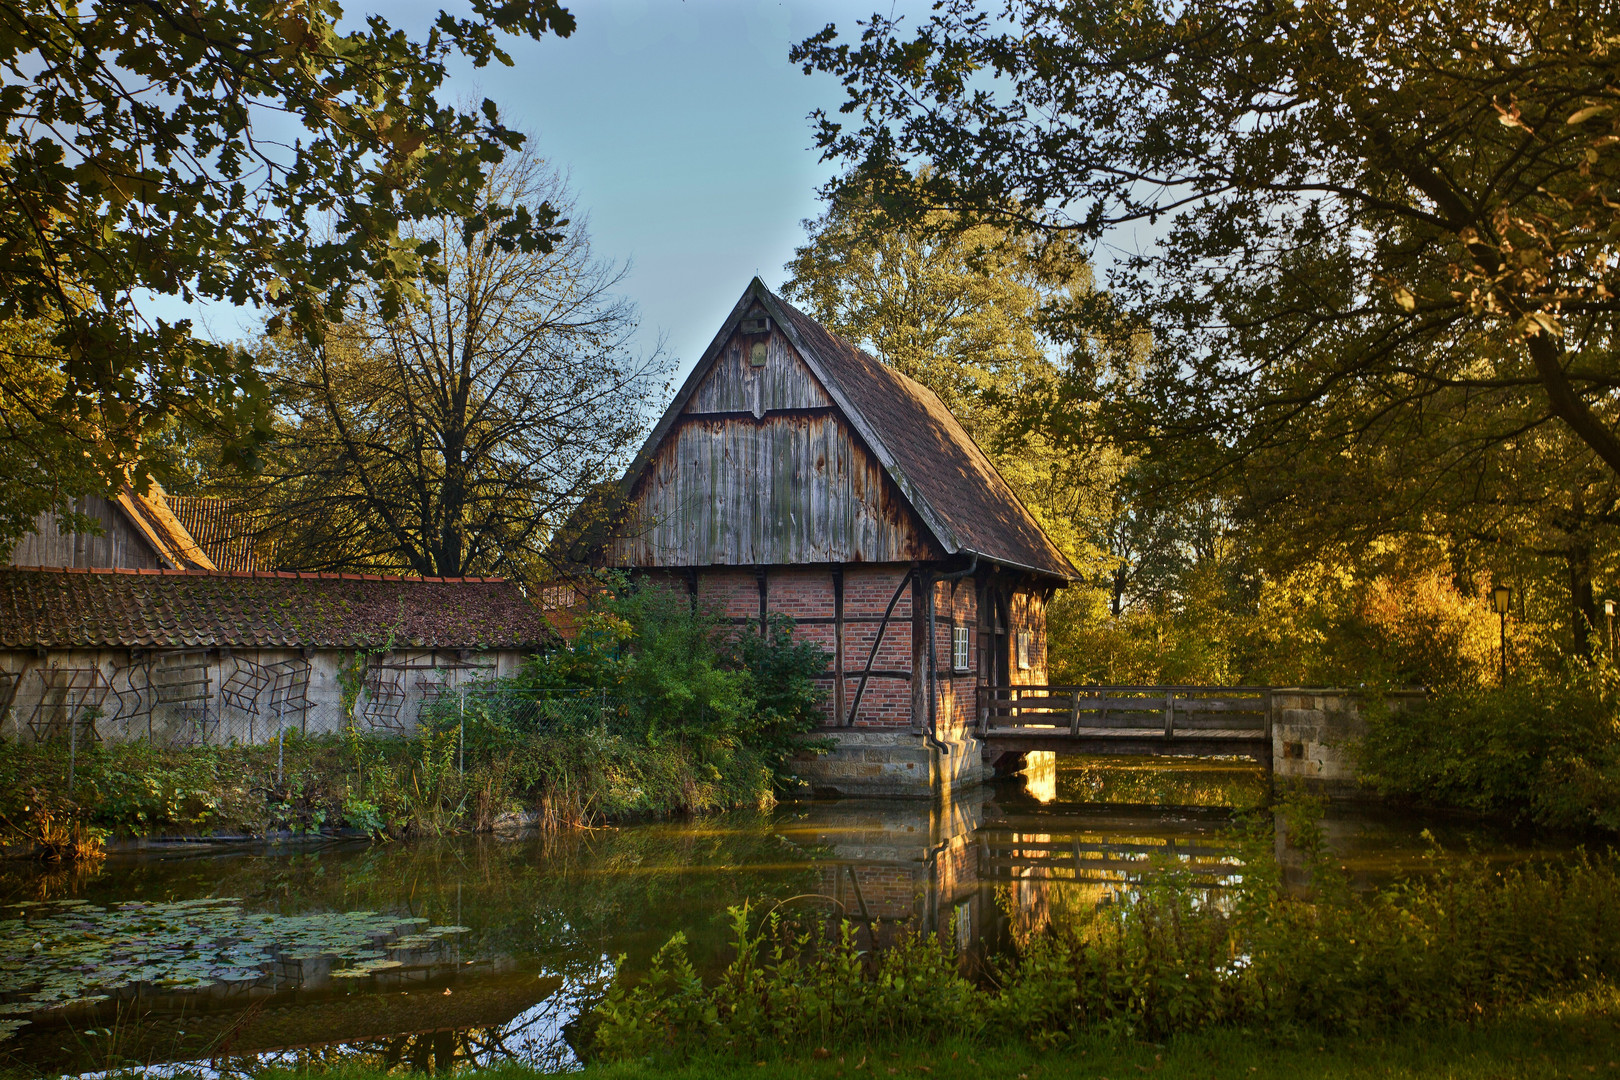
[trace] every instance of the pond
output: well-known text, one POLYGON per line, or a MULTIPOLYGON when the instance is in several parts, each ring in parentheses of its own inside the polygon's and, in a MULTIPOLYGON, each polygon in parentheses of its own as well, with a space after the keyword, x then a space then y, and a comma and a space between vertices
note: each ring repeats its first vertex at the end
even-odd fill
MULTIPOLYGON (((639 967, 677 930, 685 933, 700 967, 724 963, 730 939, 726 908, 747 901, 843 915, 880 934, 904 927, 939 933, 969 958, 1004 948, 1014 932, 1048 920, 1078 918, 1173 867, 1201 887, 1218 890, 1242 871, 1231 814, 1264 802, 1264 779, 1244 763, 1046 759, 1022 776, 949 803, 848 800, 786 804, 773 811, 627 826, 549 838, 460 837, 400 844, 333 843, 115 853, 95 868, 53 870, 13 862, 0 868, 0 1061, 22 1074, 95 1073, 134 1064, 185 1063, 211 1075, 269 1063, 355 1058, 428 1070, 514 1058, 557 1070, 573 1065, 572 1022, 601 994, 615 957, 639 967)), ((1567 846, 1568 841, 1469 822, 1334 807, 1325 833, 1355 882, 1365 887, 1434 865, 1433 847, 1508 861, 1567 846)), ((1285 875, 1298 866, 1280 839, 1285 875)))

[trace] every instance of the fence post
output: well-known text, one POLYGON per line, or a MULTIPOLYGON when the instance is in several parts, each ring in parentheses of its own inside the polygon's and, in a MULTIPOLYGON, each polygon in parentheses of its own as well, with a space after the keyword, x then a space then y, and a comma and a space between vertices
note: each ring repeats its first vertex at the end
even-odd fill
POLYGON ((1078 687, 1071 691, 1070 716, 1070 735, 1078 737, 1080 722, 1080 699, 1081 691, 1078 687))
POLYGON ((277 727, 277 738, 278 748, 276 782, 278 790, 282 787, 283 781, 284 743, 285 738, 284 719, 284 701, 276 703, 277 727))
POLYGON ((1173 690, 1166 692, 1164 727, 1164 734, 1167 739, 1173 737, 1173 723, 1175 694, 1173 690))
POLYGON ((465 688, 458 684, 458 774, 464 776, 464 726, 465 688))
POLYGON ((70 796, 74 790, 76 759, 76 738, 78 723, 78 718, 70 711, 68 715, 70 730, 70 757, 67 781, 67 790, 70 796))

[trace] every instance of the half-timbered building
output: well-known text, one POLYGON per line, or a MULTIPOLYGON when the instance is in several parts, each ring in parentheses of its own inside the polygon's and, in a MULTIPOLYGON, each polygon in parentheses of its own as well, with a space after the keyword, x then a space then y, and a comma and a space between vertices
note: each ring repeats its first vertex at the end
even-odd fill
POLYGON ((986 773, 972 727, 979 687, 1046 683, 1046 606, 1054 592, 1076 574, 986 456, 934 393, 835 335, 773 294, 756 277, 742 296, 620 482, 618 523, 590 552, 593 563, 664 577, 741 623, 780 613, 793 617, 799 634, 819 642, 830 652, 825 722, 839 750, 803 763, 803 774, 817 788, 850 793, 925 794, 977 782, 986 773))

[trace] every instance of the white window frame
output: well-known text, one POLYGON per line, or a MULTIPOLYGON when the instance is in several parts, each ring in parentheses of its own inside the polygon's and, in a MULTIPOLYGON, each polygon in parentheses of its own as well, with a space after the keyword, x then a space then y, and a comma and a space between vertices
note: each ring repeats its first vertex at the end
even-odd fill
POLYGON ((952 623, 952 667, 953 673, 965 673, 971 671, 971 655, 969 627, 961 623, 952 623))
POLYGON ((1017 631, 1016 640, 1016 652, 1017 666, 1019 670, 1028 670, 1032 668, 1033 639, 1033 631, 1026 629, 1017 631))

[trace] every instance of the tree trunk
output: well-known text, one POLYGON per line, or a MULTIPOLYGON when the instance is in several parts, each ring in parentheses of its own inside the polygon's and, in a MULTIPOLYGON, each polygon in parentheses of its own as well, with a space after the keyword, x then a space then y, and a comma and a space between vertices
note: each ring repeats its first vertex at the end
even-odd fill
POLYGON ((1592 579, 1593 555, 1591 542, 1584 528, 1584 495, 1578 490, 1571 499, 1572 530, 1565 556, 1567 566, 1573 654, 1582 658, 1591 657, 1592 633, 1597 622, 1596 609, 1592 579))

